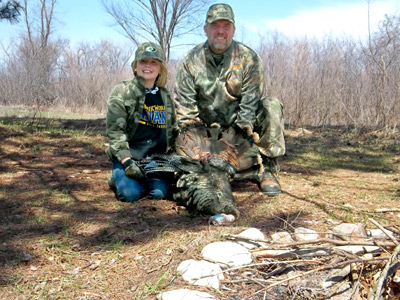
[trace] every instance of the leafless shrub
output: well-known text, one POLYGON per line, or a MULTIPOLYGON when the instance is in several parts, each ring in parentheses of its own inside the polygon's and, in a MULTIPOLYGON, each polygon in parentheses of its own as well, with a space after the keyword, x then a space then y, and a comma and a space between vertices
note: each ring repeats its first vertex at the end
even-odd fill
POLYGON ((268 93, 278 97, 282 100, 285 106, 285 118, 287 123, 295 125, 349 125, 357 127, 384 126, 396 128, 400 111, 399 93, 400 89, 398 80, 400 71, 399 39, 400 34, 399 17, 386 17, 378 31, 372 36, 367 44, 347 38, 340 39, 326 36, 323 40, 290 38, 274 32, 269 33, 262 37, 258 50, 264 62, 268 93))
POLYGON ((386 16, 384 20, 381 23, 378 30, 370 35, 368 42, 362 49, 365 56, 365 65, 368 72, 369 86, 369 94, 368 103, 371 110, 371 122, 378 126, 391 125, 397 125, 400 111, 399 98, 399 85, 398 80, 400 73, 400 15, 386 16))
POLYGON ((73 110, 79 110, 83 108, 87 111, 96 112, 104 112, 107 98, 112 88, 118 81, 131 77, 132 73, 128 61, 132 53, 130 49, 118 47, 105 40, 97 44, 91 45, 84 43, 73 49, 69 48, 63 53, 61 69, 59 71, 59 80, 58 87, 59 105, 70 108, 73 110))

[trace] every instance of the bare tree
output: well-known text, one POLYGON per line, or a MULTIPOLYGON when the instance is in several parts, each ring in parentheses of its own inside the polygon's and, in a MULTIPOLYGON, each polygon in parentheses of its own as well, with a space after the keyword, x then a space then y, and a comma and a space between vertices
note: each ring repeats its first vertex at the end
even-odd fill
POLYGON ((5 101, 17 101, 21 104, 30 106, 35 105, 38 110, 43 106, 51 106, 57 97, 55 91, 57 76, 58 61, 63 48, 66 42, 59 39, 55 40, 51 38, 53 24, 54 22, 54 10, 57 0, 43 0, 33 1, 23 0, 22 14, 25 27, 23 32, 19 36, 18 43, 10 53, 8 63, 8 78, 10 82, 10 86, 6 91, 10 93, 5 101))
POLYGON ((57 0, 39 0, 40 5, 39 7, 40 11, 39 18, 31 16, 28 4, 28 0, 24 0, 24 5, 23 9, 24 19, 26 27, 26 33, 28 41, 34 49, 34 39, 39 39, 40 42, 38 46, 41 48, 45 48, 48 44, 54 21, 54 10, 57 0))
POLYGON ((199 16, 204 17, 204 11, 211 0, 135 0, 113 1, 101 0, 106 12, 111 15, 127 37, 137 45, 143 41, 152 39, 161 45, 165 52, 167 60, 169 60, 173 40, 194 32, 199 28, 203 26, 204 22, 198 19, 199 16))
POLYGON ((3 19, 7 20, 12 23, 18 22, 18 18, 20 14, 20 9, 21 11, 22 7, 19 2, 14 0, 10 1, 4 1, 0 0, 0 20, 3 19))
POLYGON ((400 16, 393 15, 391 16, 386 15, 384 20, 380 24, 378 31, 373 33, 369 32, 368 46, 364 47, 363 50, 369 64, 369 68, 371 79, 376 92, 373 93, 374 97, 375 113, 375 125, 383 125, 387 123, 387 118, 396 111, 398 100, 390 96, 394 94, 398 94, 399 86, 397 85, 399 72, 400 57, 399 53, 400 49, 400 16))

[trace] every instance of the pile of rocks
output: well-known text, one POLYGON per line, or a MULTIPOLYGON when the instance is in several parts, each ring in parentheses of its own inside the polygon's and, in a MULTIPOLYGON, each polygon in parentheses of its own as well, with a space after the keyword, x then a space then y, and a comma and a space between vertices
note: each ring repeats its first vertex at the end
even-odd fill
MULTIPOLYGON (((335 226, 329 234, 321 234, 311 229, 302 227, 295 228, 294 233, 284 232, 277 232, 271 235, 270 239, 266 239, 263 233, 255 228, 248 229, 238 235, 226 237, 227 241, 218 241, 207 245, 201 250, 202 260, 184 260, 176 269, 183 279, 194 286, 204 286, 219 291, 227 273, 232 277, 235 271, 239 271, 243 268, 258 268, 262 266, 276 266, 273 272, 263 278, 257 278, 256 282, 263 282, 260 290, 271 290, 275 287, 284 286, 306 299, 315 299, 316 293, 320 296, 329 295, 329 299, 348 299, 365 289, 362 277, 363 265, 378 262, 382 265, 391 264, 391 271, 384 275, 380 266, 379 275, 390 279, 395 285, 390 289, 374 289, 371 282, 369 293, 375 292, 388 294, 396 292, 396 283, 400 292, 400 263, 396 257, 400 249, 397 234, 384 228, 366 230, 362 224, 351 224, 346 223, 335 226), (391 249, 394 255, 387 255, 391 249), (358 274, 358 279, 353 276, 358 274)), ((191 300, 218 299, 210 294, 194 290, 184 289, 165 291, 158 295, 158 299, 167 300, 191 300)))

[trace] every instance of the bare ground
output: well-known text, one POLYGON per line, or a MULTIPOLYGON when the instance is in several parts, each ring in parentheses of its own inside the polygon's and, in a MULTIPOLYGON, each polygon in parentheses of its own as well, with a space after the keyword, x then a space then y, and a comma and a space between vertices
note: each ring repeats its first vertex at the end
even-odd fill
POLYGON ((192 215, 172 201, 143 199, 132 204, 118 202, 108 188, 107 181, 111 173, 109 163, 104 153, 106 139, 104 135, 104 120, 24 120, 13 118, 2 118, 0 125, 0 299, 154 299, 159 292, 182 288, 191 288, 208 292, 219 299, 293 299, 289 291, 280 286, 269 294, 257 292, 263 289, 261 283, 233 280, 234 275, 226 274, 221 291, 189 286, 175 271, 179 263, 187 259, 201 259, 201 249, 210 242, 224 240, 227 234, 236 234, 250 227, 258 228, 268 237, 275 232, 284 230, 291 232, 298 226, 308 227, 323 233, 331 231, 333 222, 360 222, 372 227, 367 218, 372 217, 384 225, 399 229, 400 212, 376 213, 375 208, 400 208, 400 150, 398 132, 380 131, 357 132, 336 128, 287 129, 287 155, 281 159, 281 182, 283 193, 275 198, 265 198, 254 183, 245 181, 232 184, 241 216, 232 226, 209 227, 207 216, 192 215))

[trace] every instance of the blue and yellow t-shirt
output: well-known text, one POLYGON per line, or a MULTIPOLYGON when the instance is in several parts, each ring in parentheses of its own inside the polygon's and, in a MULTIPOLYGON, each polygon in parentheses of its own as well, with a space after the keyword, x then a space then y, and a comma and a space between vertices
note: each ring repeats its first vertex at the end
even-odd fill
POLYGON ((138 128, 129 143, 133 159, 139 160, 154 153, 165 153, 167 145, 166 140, 166 124, 165 107, 160 94, 159 89, 156 85, 152 90, 146 90, 146 95, 145 102, 138 128))

